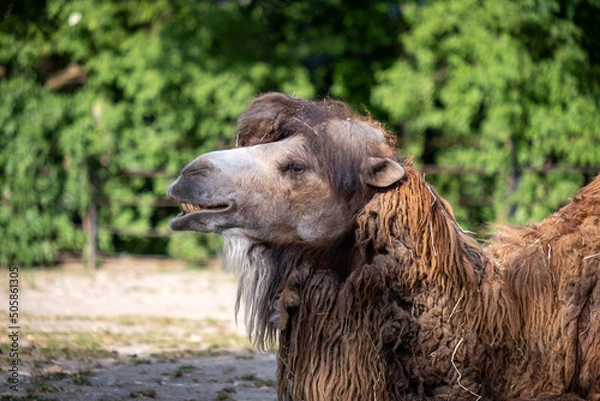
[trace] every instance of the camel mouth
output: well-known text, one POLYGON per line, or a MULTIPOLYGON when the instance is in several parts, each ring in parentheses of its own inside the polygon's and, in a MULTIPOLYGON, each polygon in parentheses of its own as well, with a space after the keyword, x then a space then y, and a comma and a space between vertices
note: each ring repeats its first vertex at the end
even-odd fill
POLYGON ((179 202, 182 212, 171 220, 169 226, 175 231, 217 232, 220 224, 234 208, 233 203, 227 203, 210 205, 206 205, 183 202, 179 202))
POLYGON ((184 202, 179 202, 182 212, 181 217, 192 213, 199 212, 219 212, 226 211, 231 208, 232 204, 231 203, 212 205, 205 205, 195 204, 184 202))

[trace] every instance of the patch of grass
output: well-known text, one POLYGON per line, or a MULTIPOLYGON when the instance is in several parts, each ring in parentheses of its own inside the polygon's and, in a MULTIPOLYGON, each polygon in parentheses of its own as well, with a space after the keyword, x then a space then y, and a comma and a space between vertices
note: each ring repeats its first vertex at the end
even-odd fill
POLYGON ((168 361, 172 363, 176 363, 181 359, 194 358, 213 357, 229 355, 232 353, 226 349, 222 349, 217 346, 213 346, 208 349, 204 350, 192 349, 185 349, 173 351, 167 351, 158 353, 154 353, 150 354, 150 358, 155 358, 159 362, 164 362, 168 361))
POLYGON ((183 351, 166 351, 168 352, 152 353, 151 352, 150 357, 155 359, 160 363, 170 362, 171 363, 177 363, 181 357, 182 356, 180 356, 183 351))
POLYGON ((95 373, 92 371, 88 369, 80 369, 77 374, 78 376, 83 377, 91 377, 95 376, 95 373))
POLYGON ((132 358, 130 362, 134 365, 150 365, 153 363, 151 359, 142 358, 140 359, 136 358, 132 358))
POLYGON ((275 387, 275 381, 271 379, 264 379, 259 377, 254 374, 248 374, 238 377, 238 379, 245 381, 250 382, 252 386, 257 387, 275 387))
POLYGON ((175 378, 182 378, 185 373, 189 373, 195 370, 196 369, 194 366, 190 365, 182 365, 174 372, 172 376, 175 378))
POLYGON ((235 389, 231 387, 225 387, 219 391, 216 396, 214 400, 215 401, 235 401, 235 399, 230 395, 236 393, 235 389))
POLYGON ((73 378, 72 382, 76 385, 91 386, 92 382, 89 378, 95 375, 95 373, 88 369, 80 369, 76 374, 71 374, 64 372, 54 372, 33 376, 34 387, 27 391, 31 393, 40 392, 59 392, 64 390, 61 386, 49 383, 51 381, 58 381, 73 378))
POLYGON ((77 385, 87 386, 91 386, 92 384, 92 383, 89 379, 85 377, 80 377, 78 376, 73 379, 73 383, 77 385))
POLYGON ((91 386, 92 384, 91 380, 88 378, 94 376, 94 373, 91 371, 86 369, 84 370, 79 370, 74 379, 73 378, 73 383, 77 385, 91 386))
POLYGON ((33 387, 28 389, 27 392, 31 394, 38 393, 38 392, 47 393, 63 392, 64 388, 61 386, 56 385, 49 383, 41 382, 43 383, 36 383, 33 387))
POLYGON ((67 360, 82 359, 109 358, 115 356, 109 351, 93 347, 86 349, 75 349, 68 347, 40 347, 39 351, 46 360, 50 360, 67 359, 67 360))
POLYGON ((55 398, 48 398, 43 396, 30 394, 22 397, 18 396, 6 395, 1 395, 0 401, 59 401, 55 398))
POLYGON ((102 332, 71 333, 49 332, 37 332, 32 335, 36 344, 36 352, 39 352, 46 360, 69 359, 96 358, 109 358, 115 356, 103 346, 105 341, 111 341, 112 336, 108 332, 102 332))
POLYGON ((213 356, 211 357, 222 356, 224 355, 228 352, 224 352, 224 349, 217 345, 212 345, 206 350, 207 356, 213 356))
POLYGON ((156 398, 157 394, 155 390, 151 389, 145 389, 147 390, 134 391, 129 394, 129 398, 156 398))
POLYGON ((35 379, 36 382, 51 381, 57 381, 65 379, 71 376, 67 373, 63 372, 51 372, 53 373, 48 373, 41 375, 36 376, 35 379))

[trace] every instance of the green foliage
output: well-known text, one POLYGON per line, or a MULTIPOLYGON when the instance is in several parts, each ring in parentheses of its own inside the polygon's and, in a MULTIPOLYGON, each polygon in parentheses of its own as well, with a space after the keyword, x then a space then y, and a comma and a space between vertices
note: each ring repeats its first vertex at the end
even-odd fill
POLYGON ((79 248, 82 243, 82 237, 72 224, 71 219, 77 205, 69 201, 69 194, 63 193, 66 173, 62 167, 59 152, 52 140, 64 120, 64 105, 62 99, 38 87, 34 81, 23 77, 17 77, 13 79, 0 81, 0 125, 2 133, 0 140, 0 174, 3 178, 0 184, 2 203, 0 210, 0 264, 4 265, 10 263, 18 254, 21 263, 28 264, 52 261, 59 249, 68 249, 79 248))
MULTIPOLYGON (((378 75, 379 84, 373 91, 373 101, 388 112, 391 121, 402 126, 402 140, 407 155, 414 155, 417 164, 435 164, 449 170, 482 173, 457 176, 442 174, 431 179, 456 208, 458 218, 475 227, 486 221, 521 223, 542 218, 565 202, 589 178, 591 172, 600 165, 600 113, 598 76, 582 43, 582 29, 571 20, 562 16, 565 6, 553 1, 536 2, 507 0, 489 1, 465 0, 430 1, 424 8, 415 5, 405 8, 410 27, 400 40, 408 56, 378 75), (489 197, 488 201, 470 208, 462 207, 471 200, 489 197)), ((577 1, 566 5, 577 10, 577 1)))
POLYGON ((53 263, 62 250, 82 251, 86 241, 83 225, 92 203, 98 204, 99 248, 104 251, 157 252, 196 261, 211 255, 221 245, 218 237, 169 234, 168 222, 178 207, 164 207, 166 188, 183 166, 199 154, 229 145, 237 118, 254 95, 273 90, 308 98, 334 95, 362 111, 363 106, 398 129, 405 155, 414 155, 416 163, 463 173, 434 175, 431 180, 457 209, 460 220, 472 227, 490 220, 520 222, 545 216, 591 177, 594 168, 600 165, 598 107, 600 74, 599 25, 594 17, 600 7, 597 0, 448 0, 398 4, 382 0, 363 2, 331 0, 169 1, 55 0, 41 3, 31 0, 7 0, 0 7, 0 265, 53 263))

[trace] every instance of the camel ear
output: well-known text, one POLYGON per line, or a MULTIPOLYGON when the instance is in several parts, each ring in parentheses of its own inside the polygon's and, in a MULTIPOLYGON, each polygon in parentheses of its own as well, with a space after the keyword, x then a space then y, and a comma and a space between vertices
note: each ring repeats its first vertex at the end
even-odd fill
POLYGON ((389 158, 377 157, 369 157, 367 163, 366 179, 365 180, 366 184, 376 187, 382 188, 390 186, 400 180, 404 175, 404 169, 399 163, 389 158))

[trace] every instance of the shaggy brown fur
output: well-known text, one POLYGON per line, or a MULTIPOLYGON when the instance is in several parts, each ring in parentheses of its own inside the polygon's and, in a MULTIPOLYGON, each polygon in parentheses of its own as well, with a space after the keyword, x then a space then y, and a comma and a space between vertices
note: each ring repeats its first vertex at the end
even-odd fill
MULTIPOLYGON (((352 159, 334 155, 340 148, 331 148, 330 179, 342 201, 359 206, 352 229, 340 239, 317 248, 300 245, 252 244, 245 255, 247 265, 259 264, 260 278, 245 277, 241 282, 264 291, 254 302, 252 291, 246 291, 246 302, 260 303, 251 307, 254 341, 264 348, 279 340, 278 392, 280 400, 518 400, 600 400, 600 177, 579 192, 569 204, 543 222, 524 227, 504 227, 485 250, 460 230, 448 205, 407 162, 403 181, 386 189, 371 191, 350 202, 355 189, 346 178, 352 172, 339 168, 353 166, 352 159)), ((321 128, 331 118, 353 119, 364 124, 376 124, 353 116, 344 104, 336 102, 312 103, 292 98, 259 98, 240 119, 239 146, 276 141, 292 135, 308 136, 316 152, 332 145, 321 128)), ((390 135, 389 153, 397 152, 390 135)))
POLYGON ((281 327, 279 385, 280 398, 287 400, 347 400, 352 399, 395 400, 447 399, 451 400, 580 399, 598 400, 600 392, 600 178, 581 191, 570 204, 542 223, 520 228, 505 228, 486 253, 459 229, 448 206, 422 179, 415 170, 406 167, 407 180, 397 188, 376 195, 357 219, 356 240, 364 263, 343 280, 314 260, 292 269, 279 303, 280 315, 286 316, 281 327))

